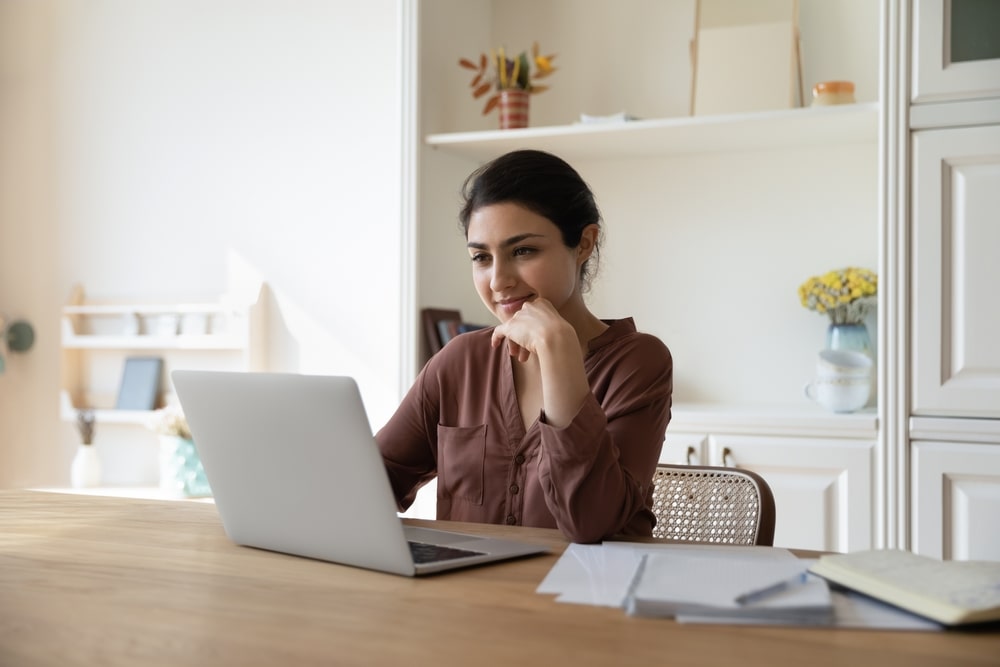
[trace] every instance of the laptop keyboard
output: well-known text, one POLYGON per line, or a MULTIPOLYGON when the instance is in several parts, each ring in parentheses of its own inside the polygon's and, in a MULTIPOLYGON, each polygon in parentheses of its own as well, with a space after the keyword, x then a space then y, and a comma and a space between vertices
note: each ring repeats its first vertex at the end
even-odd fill
POLYGON ((408 543, 415 563, 419 564, 437 562, 472 556, 485 555, 484 552, 475 551, 439 545, 410 541, 408 543))

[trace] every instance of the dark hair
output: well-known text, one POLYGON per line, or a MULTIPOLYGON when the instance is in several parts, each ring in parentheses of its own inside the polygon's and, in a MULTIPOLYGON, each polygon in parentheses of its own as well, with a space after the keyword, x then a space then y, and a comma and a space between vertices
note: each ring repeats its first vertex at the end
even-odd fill
MULTIPOLYGON (((591 189, 574 168, 557 156, 539 150, 519 150, 505 154, 482 166, 468 176, 462 188, 463 204, 459 216, 462 229, 467 238, 470 219, 474 212, 483 207, 503 203, 515 203, 549 220, 560 229, 564 244, 570 248, 578 248, 584 228, 593 224, 598 225, 600 239, 601 215, 591 189)), ((597 243, 592 256, 581 267, 580 274, 583 290, 588 289, 596 269, 601 244, 597 243)))

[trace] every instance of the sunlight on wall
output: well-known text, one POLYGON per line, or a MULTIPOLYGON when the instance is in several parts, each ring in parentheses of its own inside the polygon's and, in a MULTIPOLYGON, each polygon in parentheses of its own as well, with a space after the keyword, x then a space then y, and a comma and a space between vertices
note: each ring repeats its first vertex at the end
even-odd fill
MULTIPOLYGON (((280 276, 268 273, 253 264, 237 250, 230 248, 227 252, 227 262, 233 290, 229 296, 235 300, 246 299, 257 284, 268 285, 269 297, 266 312, 266 338, 263 371, 352 376, 358 383, 374 431, 394 412, 400 398, 398 387, 387 377, 383 369, 372 363, 373 356, 380 360, 387 355, 373 355, 371 350, 359 349, 352 339, 357 339, 357 331, 339 330, 331 325, 330 320, 315 301, 307 305, 295 296, 294 288, 284 284, 280 276)), ((389 350, 385 354, 395 357, 395 351, 389 350)))

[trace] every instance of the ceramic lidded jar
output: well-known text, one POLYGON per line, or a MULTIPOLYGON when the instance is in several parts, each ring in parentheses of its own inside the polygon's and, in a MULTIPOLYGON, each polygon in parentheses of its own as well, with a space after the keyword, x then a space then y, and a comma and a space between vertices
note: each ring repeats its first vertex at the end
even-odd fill
POLYGON ((815 84, 812 91, 813 97, 812 106, 822 106, 842 104, 852 104, 856 102, 854 93, 855 87, 853 82, 847 81, 828 81, 815 84))

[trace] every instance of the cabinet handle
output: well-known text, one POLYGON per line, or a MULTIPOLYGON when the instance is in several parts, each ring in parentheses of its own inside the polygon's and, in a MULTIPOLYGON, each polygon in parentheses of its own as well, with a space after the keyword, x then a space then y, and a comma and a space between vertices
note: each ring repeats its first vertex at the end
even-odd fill
POLYGON ((692 446, 688 446, 686 454, 686 465, 697 465, 700 463, 699 459, 696 454, 696 449, 692 446))
POLYGON ((732 451, 728 447, 724 447, 722 451, 722 459, 724 467, 737 467, 732 451))

